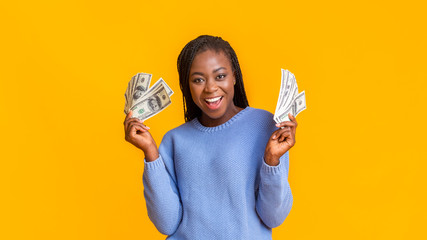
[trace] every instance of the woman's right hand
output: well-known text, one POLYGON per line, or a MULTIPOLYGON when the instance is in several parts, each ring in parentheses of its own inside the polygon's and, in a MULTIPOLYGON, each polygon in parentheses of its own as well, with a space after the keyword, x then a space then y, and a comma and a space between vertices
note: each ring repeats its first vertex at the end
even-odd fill
POLYGON ((129 111, 125 119, 124 124, 125 136, 125 140, 132 144, 136 147, 140 149, 144 152, 146 160, 147 162, 153 161, 157 159, 159 155, 157 147, 155 141, 151 135, 148 131, 149 127, 145 126, 142 121, 136 118, 132 118, 132 111, 129 111))

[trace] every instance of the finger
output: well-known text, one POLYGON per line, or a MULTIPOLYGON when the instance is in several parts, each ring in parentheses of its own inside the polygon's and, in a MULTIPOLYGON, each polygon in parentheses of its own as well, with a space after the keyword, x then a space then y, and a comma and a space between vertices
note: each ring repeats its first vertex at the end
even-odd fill
POLYGON ((135 122, 131 122, 129 125, 129 127, 136 126, 137 126, 146 130, 150 129, 149 127, 144 125, 145 124, 139 123, 141 122, 133 121, 135 122))
POLYGON ((296 127, 297 125, 297 123, 295 122, 289 121, 285 121, 283 122, 282 122, 278 124, 276 124, 277 127, 282 128, 287 126, 288 127, 296 127))
POLYGON ((125 118, 124 125, 126 125, 126 122, 130 120, 128 119, 131 119, 132 114, 132 110, 130 110, 126 116, 125 118))
POLYGON ((281 135, 279 133, 281 129, 277 129, 279 130, 274 131, 271 137, 273 140, 277 138, 277 136, 281 135))
POLYGON ((129 119, 132 115, 132 110, 130 110, 126 116, 125 120, 129 119))
POLYGON ((286 130, 290 129, 290 126, 283 126, 279 128, 282 129, 286 129, 286 130))
POLYGON ((278 138, 283 132, 288 132, 292 131, 288 128, 283 128, 285 129, 279 129, 274 132, 272 136, 272 138, 273 140, 278 138))
MULTIPOLYGON (((129 121, 131 119, 138 119, 139 120, 137 117, 133 117, 133 112, 131 109, 126 116, 125 121, 129 121)), ((139 121, 143 122, 142 121, 142 120, 139 121)))
POLYGON ((142 126, 136 123, 131 123, 129 126, 129 135, 133 136, 138 133, 136 132, 139 131, 143 133, 147 132, 148 130, 143 128, 142 126))
POLYGON ((150 128, 142 123, 142 121, 138 121, 140 122, 136 122, 135 125, 141 126, 139 127, 146 129, 147 130, 151 129, 150 128))
POLYGON ((278 141, 281 142, 285 140, 287 138, 291 136, 291 132, 289 131, 285 131, 287 132, 283 132, 278 138, 278 141))
POLYGON ((295 117, 290 113, 289 112, 288 116, 290 120, 296 124, 295 126, 296 128, 298 124, 295 117))
POLYGON ((124 123, 125 125, 125 126, 131 122, 137 121, 135 122, 138 122, 143 123, 143 120, 138 119, 140 118, 133 117, 129 117, 131 118, 127 118, 124 123))
POLYGON ((127 138, 131 140, 136 138, 142 134, 146 132, 148 132, 148 131, 144 129, 139 127, 140 126, 132 126, 131 128, 130 126, 129 132, 127 136, 127 138))
POLYGON ((135 118, 130 118, 126 120, 124 124, 125 125, 125 129, 128 129, 129 128, 129 124, 131 123, 140 122, 139 119, 135 118))
POLYGON ((142 132, 143 133, 148 132, 148 129, 144 128, 144 127, 139 125, 135 125, 134 128, 138 131, 142 132))

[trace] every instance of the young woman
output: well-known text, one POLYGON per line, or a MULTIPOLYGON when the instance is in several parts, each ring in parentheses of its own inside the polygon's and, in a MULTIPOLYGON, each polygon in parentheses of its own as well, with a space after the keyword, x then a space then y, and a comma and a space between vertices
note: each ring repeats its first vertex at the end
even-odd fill
POLYGON ((288 181, 289 157, 288 151, 295 143, 296 119, 289 114, 291 120, 275 125, 272 113, 262 110, 249 107, 243 84, 241 71, 235 52, 227 42, 218 37, 203 35, 187 43, 178 57, 178 68, 180 84, 183 96, 185 119, 186 123, 166 133, 158 149, 156 144, 143 122, 131 117, 131 112, 127 115, 124 123, 126 139, 145 153, 143 180, 148 215, 158 230, 170 239, 272 239, 272 228, 279 226, 286 218, 292 206, 293 198, 288 181))

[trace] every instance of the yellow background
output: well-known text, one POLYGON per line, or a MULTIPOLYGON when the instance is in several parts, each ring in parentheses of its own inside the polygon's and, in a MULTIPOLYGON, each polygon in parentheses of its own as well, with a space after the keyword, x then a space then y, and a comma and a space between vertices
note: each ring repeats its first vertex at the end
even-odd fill
POLYGON ((153 73, 153 82, 162 76, 175 92, 171 106, 146 122, 158 144, 167 131, 183 123, 182 96, 179 89, 176 62, 179 52, 187 42, 201 34, 218 35, 229 41, 236 51, 240 61, 250 105, 274 112, 280 86, 280 68, 288 69, 295 74, 300 90, 306 90, 307 109, 298 116, 297 143, 290 153, 290 182, 294 197, 294 206, 284 224, 273 230, 273 239, 426 239, 427 208, 426 185, 426 141, 427 31, 426 4, 421 1, 282 1, 278 2, 262 1, 175 1, 4 1, 0 2, 1 46, 0 118, 1 152, 1 210, 0 239, 164 239, 147 217, 142 184, 143 154, 124 140, 123 123, 124 92, 131 77, 138 72, 153 73))

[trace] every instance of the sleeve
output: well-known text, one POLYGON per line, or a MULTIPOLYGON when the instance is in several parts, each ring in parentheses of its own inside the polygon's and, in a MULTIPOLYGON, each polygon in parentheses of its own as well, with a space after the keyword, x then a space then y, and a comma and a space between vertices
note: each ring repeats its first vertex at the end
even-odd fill
POLYGON ((260 170, 260 180, 256 204, 256 210, 259 216, 264 223, 266 225, 271 228, 275 228, 282 224, 290 212, 293 202, 293 198, 288 180, 289 160, 289 154, 287 151, 280 159, 280 163, 276 166, 271 166, 265 163, 264 158, 262 160, 262 164, 260 170))
POLYGON ((151 162, 146 162, 144 158, 144 171, 143 175, 144 195, 146 202, 148 216, 160 233, 167 235, 171 235, 177 230, 182 218, 182 206, 176 179, 173 162, 173 155, 172 140, 165 135, 159 148, 159 158, 151 162))

